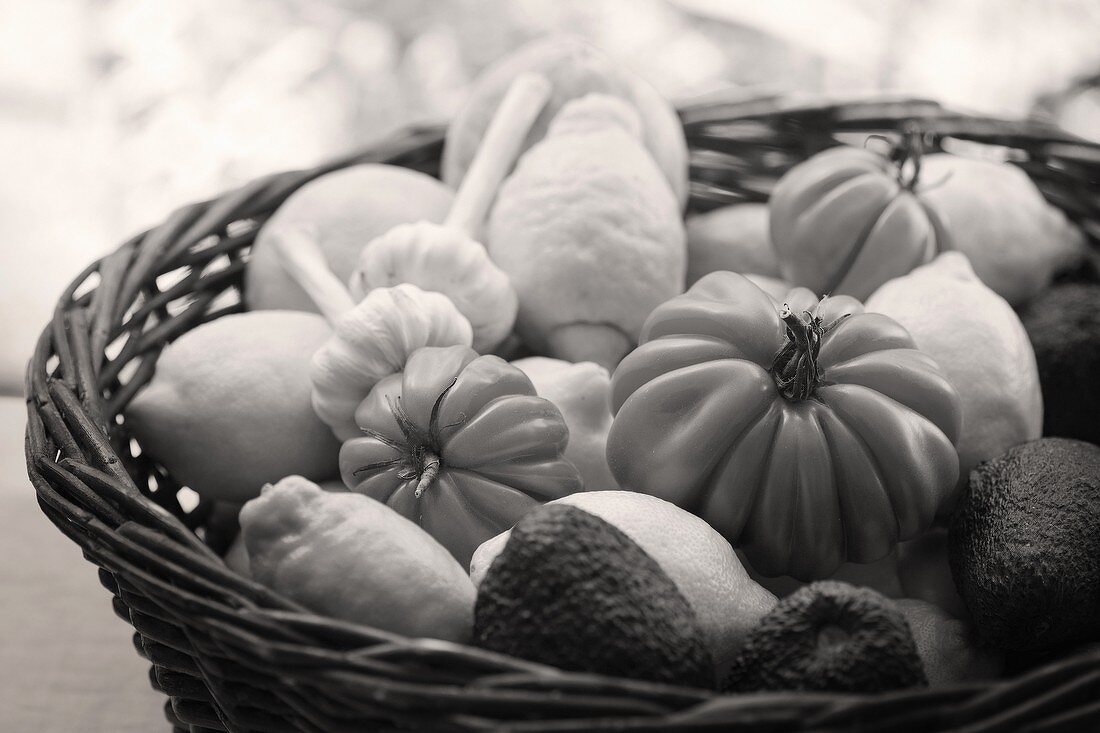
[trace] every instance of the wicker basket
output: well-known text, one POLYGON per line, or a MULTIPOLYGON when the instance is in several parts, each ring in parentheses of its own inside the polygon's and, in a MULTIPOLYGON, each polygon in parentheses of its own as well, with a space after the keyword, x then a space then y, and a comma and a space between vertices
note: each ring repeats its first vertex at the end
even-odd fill
MULTIPOLYGON (((1070 731, 1100 729, 1100 650, 1090 647, 1002 681, 870 696, 791 693, 721 696, 711 692, 572 673, 449 643, 411 639, 311 614, 294 603, 230 571, 213 550, 227 542, 215 512, 204 503, 185 513, 176 497, 181 486, 139 450, 118 415, 149 378, 164 345, 201 323, 241 309, 242 274, 256 230, 293 191, 319 175, 357 162, 389 162, 435 174, 442 146, 442 129, 413 129, 366 152, 311 170, 269 176, 215 199, 178 209, 165 223, 132 239, 81 273, 63 295, 28 365, 27 469, 44 514, 96 564, 118 615, 135 627, 135 649, 152 663, 151 683, 168 696, 167 719, 180 731, 550 730, 709 730, 1070 731)), ((776 178, 794 163, 838 141, 836 135, 895 131, 917 119, 932 147, 999 146, 1033 177, 1047 198, 1084 227, 1095 245, 1100 238, 1100 148, 1038 123, 1009 122, 950 113, 933 102, 908 99, 821 103, 774 98, 706 101, 680 110, 692 152, 692 210, 703 210, 735 201, 765 201, 776 178)))

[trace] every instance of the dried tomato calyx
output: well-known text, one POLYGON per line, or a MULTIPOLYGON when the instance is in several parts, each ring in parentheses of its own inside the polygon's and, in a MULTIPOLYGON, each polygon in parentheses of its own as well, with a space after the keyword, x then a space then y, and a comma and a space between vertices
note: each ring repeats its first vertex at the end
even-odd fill
POLYGON ((786 303, 779 315, 786 326, 787 342, 775 357, 770 371, 781 394, 787 399, 793 401, 801 401, 811 396, 821 381, 817 361, 822 336, 824 332, 820 318, 813 317, 808 311, 802 314, 794 313, 786 303))
POLYGON ((781 394, 790 401, 800 401, 811 397, 822 380, 818 360, 822 338, 848 317, 850 313, 843 314, 826 326, 820 317, 814 316, 807 310, 798 315, 785 303, 779 315, 785 324, 787 341, 775 356, 770 372, 781 394))
POLYGON ((924 133, 914 122, 905 126, 900 140, 890 155, 897 165, 897 181, 901 187, 911 192, 915 191, 920 179, 922 158, 924 150, 924 133))
POLYGON ((363 432, 400 452, 400 458, 365 465, 355 470, 353 475, 374 469, 401 466, 396 476, 404 480, 418 480, 414 493, 417 500, 433 484, 442 468, 442 441, 440 433, 443 429, 454 427, 463 421, 439 427, 439 414, 444 399, 457 382, 457 376, 437 397, 433 405, 427 432, 418 427, 401 404, 400 395, 388 401, 390 410, 404 438, 404 442, 399 442, 373 429, 363 427, 363 432))
MULTIPOLYGON (((871 141, 885 143, 889 148, 878 153, 890 160, 896 168, 896 179, 900 188, 915 193, 920 180, 922 157, 925 151, 925 133, 916 122, 910 121, 901 129, 899 138, 894 142, 884 135, 874 134, 868 135, 865 141, 865 148, 870 148, 871 141)), ((932 185, 939 185, 941 181, 932 185)), ((928 189, 922 186, 922 190, 928 189)))

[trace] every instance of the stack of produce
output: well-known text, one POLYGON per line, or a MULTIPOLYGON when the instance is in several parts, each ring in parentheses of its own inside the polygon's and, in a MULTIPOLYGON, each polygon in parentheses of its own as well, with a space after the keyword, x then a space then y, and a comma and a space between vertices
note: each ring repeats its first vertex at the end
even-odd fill
POLYGON ((389 166, 358 166, 320 177, 291 196, 258 235, 245 277, 248 312, 197 327, 164 350, 154 378, 127 408, 125 422, 146 453, 241 525, 227 563, 319 613, 397 633, 469 644, 566 669, 733 691, 804 690, 865 693, 996 677, 1004 667, 1100 638, 1100 464, 1095 377, 1100 361, 1099 285, 1050 283, 1083 254, 1084 236, 1014 166, 922 151, 925 138, 913 129, 887 150, 836 146, 789 170, 767 204, 741 205, 683 219, 687 150, 673 111, 646 84, 574 39, 536 42, 489 69, 448 131, 440 181, 389 166))

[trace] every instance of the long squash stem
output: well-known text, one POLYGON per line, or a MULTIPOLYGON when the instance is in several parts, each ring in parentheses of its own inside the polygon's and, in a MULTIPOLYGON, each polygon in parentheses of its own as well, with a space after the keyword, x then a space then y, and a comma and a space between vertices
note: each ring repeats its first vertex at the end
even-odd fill
POLYGON ((310 233, 300 227, 279 232, 273 240, 274 249, 283 268, 313 301, 326 319, 333 325, 343 315, 354 308, 356 304, 345 286, 330 269, 320 248, 310 233))
POLYGON ((494 116, 471 164, 458 190, 444 225, 474 237, 480 228, 495 197, 498 188, 512 166, 532 125, 548 101, 552 90, 552 85, 544 76, 534 73, 523 73, 514 80, 494 116))

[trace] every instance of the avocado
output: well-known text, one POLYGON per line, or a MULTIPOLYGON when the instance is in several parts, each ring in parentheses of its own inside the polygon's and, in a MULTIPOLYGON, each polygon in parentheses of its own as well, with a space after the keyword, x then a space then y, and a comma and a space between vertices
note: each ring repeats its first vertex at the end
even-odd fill
POLYGON ((1063 438, 1044 438, 1015 446, 1005 454, 974 469, 951 520, 948 535, 949 562, 956 585, 984 645, 1021 654, 1040 653, 1100 637, 1100 446, 1063 438))
POLYGON ((1068 283, 1054 287, 1042 294, 1021 313, 1021 319, 1026 329, 1035 353, 1044 405, 1043 435, 1074 438, 1100 444, 1100 379, 1096 379, 1100 372, 1100 285, 1088 283, 1068 283))
POLYGON ((724 684, 724 690, 739 692, 767 690, 823 691, 871 693, 928 685, 912 632, 905 618, 890 600, 873 590, 835 581, 820 581, 809 584, 781 600, 750 634, 724 684))
POLYGON ((570 670, 713 689, 715 668, 698 621, 687 600, 655 561, 619 529, 592 514, 570 505, 552 503, 527 514, 513 529, 503 549, 492 562, 480 586, 475 608, 474 644, 490 650, 570 670))

